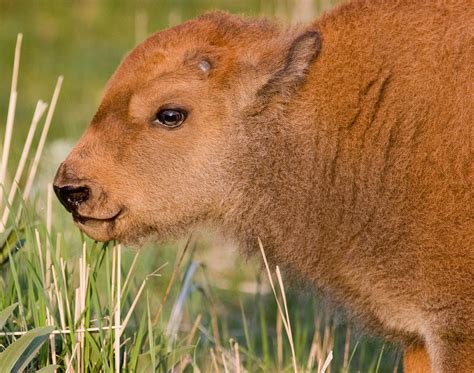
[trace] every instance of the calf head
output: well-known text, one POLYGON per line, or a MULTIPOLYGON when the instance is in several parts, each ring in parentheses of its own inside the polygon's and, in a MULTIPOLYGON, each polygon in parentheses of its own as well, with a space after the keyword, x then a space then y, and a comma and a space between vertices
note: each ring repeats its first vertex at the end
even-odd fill
POLYGON ((151 235, 166 237, 177 235, 194 224, 220 218, 229 204, 227 200, 241 175, 235 162, 254 135, 247 125, 272 111, 271 102, 287 101, 297 86, 302 83, 309 66, 319 51, 320 41, 318 31, 297 28, 285 30, 267 21, 249 20, 221 13, 211 13, 173 28, 155 34, 140 45, 124 60, 108 83, 98 110, 85 133, 59 168, 54 183, 55 192, 81 230, 96 240, 136 241, 151 235))

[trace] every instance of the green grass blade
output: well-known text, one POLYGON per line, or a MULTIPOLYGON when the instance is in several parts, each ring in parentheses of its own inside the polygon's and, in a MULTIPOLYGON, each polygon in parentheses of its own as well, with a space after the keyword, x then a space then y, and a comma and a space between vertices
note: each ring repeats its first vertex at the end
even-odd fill
POLYGON ((48 366, 36 371, 36 373, 53 373, 60 367, 57 365, 50 365, 48 366))
POLYGON ((0 366, 3 372, 18 372, 23 371, 36 354, 43 344, 47 341, 50 334, 54 329, 54 327, 45 327, 43 328, 37 328, 29 331, 6 348, 0 355, 0 366))
POLYGON ((5 309, 0 312, 0 329, 3 329, 8 319, 11 315, 18 305, 18 303, 15 303, 9 306, 5 309))
POLYGON ((379 371, 382 358, 384 352, 385 344, 383 344, 378 359, 376 368, 375 372, 378 373, 379 371))
POLYGON ((156 354, 154 335, 153 330, 153 326, 151 317, 150 306, 149 297, 147 291, 147 304, 148 324, 148 336, 150 351, 150 355, 152 367, 155 368, 156 366, 156 361, 155 352, 156 354))
POLYGON ((12 259, 11 253, 9 253, 9 260, 11 272, 12 277, 13 277, 15 288, 17 295, 19 306, 22 323, 23 328, 26 330, 26 325, 25 314, 23 308, 23 301, 22 292, 18 276, 18 273, 15 265, 12 259))
POLYGON ((155 371, 151 356, 153 355, 151 351, 149 353, 145 353, 138 356, 137 367, 136 372, 151 372, 155 371))
POLYGON ((145 328, 147 322, 146 315, 145 313, 144 313, 141 320, 137 335, 130 353, 130 363, 129 365, 132 371, 139 371, 138 368, 138 359, 141 351, 142 345, 144 338, 146 329, 145 328))
POLYGON ((358 339, 353 349, 352 350, 350 357, 348 361, 347 369, 346 372, 350 372, 349 371, 350 366, 360 342, 358 339))

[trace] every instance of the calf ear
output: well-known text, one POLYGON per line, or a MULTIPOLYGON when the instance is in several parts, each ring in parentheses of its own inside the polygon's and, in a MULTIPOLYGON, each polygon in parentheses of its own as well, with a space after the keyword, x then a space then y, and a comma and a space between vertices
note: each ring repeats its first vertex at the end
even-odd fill
POLYGON ((264 101, 269 101, 276 95, 284 99, 289 97, 304 80, 309 70, 311 63, 315 60, 319 53, 321 48, 321 39, 319 31, 308 31, 298 36, 291 44, 282 66, 258 91, 256 96, 264 101))

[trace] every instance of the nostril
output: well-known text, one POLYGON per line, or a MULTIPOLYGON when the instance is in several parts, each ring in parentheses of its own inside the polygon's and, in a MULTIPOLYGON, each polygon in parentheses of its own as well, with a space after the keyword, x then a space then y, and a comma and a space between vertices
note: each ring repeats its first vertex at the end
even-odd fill
POLYGON ((77 209, 80 204, 88 200, 90 195, 90 189, 85 186, 78 187, 74 186, 65 186, 61 187, 57 186, 54 186, 54 190, 58 198, 68 211, 71 212, 77 209))

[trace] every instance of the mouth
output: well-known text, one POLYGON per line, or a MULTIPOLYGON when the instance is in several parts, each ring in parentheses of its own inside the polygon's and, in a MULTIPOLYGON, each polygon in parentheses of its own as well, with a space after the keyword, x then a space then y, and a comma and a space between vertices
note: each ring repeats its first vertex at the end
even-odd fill
POLYGON ((72 215, 74 222, 83 225, 98 223, 112 223, 121 215, 122 211, 122 209, 120 209, 116 214, 111 216, 112 217, 104 218, 100 218, 82 215, 77 212, 73 212, 72 215))
POLYGON ((117 239, 117 231, 116 233, 117 220, 123 215, 124 209, 120 209, 117 213, 106 218, 100 218, 89 216, 82 215, 76 212, 72 212, 73 219, 77 227, 83 232, 94 240, 103 242, 112 240, 117 239))

